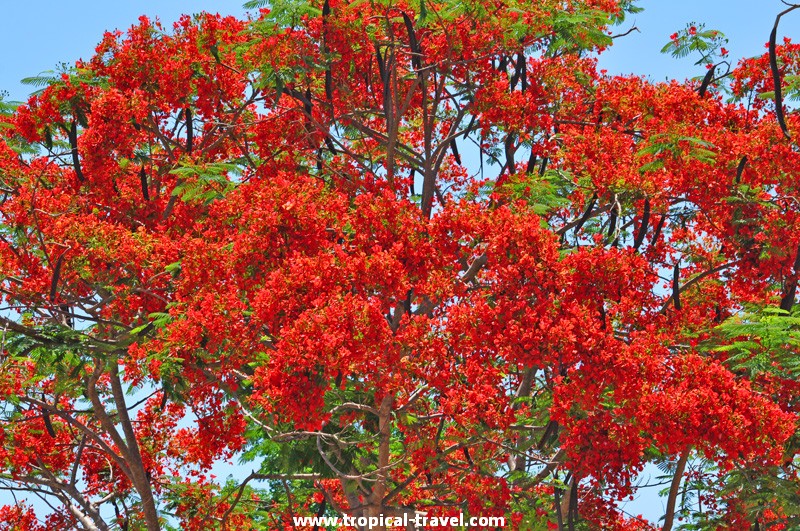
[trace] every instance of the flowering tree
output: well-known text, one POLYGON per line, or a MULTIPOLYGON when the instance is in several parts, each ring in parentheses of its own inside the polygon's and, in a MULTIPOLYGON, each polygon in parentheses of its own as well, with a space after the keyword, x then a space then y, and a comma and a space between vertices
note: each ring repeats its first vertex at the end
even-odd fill
POLYGON ((611 77, 597 71, 596 55, 612 43, 613 26, 637 9, 629 0, 458 0, 315 2, 280 0, 247 21, 206 15, 182 19, 170 33, 145 18, 126 33, 106 33, 93 58, 48 78, 26 104, 4 110, 0 155, 0 288, 3 292, 0 451, 0 485, 28 500, 2 509, 3 529, 294 529, 294 516, 502 515, 514 529, 670 529, 680 515, 699 527, 793 525, 800 499, 795 467, 798 321, 792 312, 800 268, 798 115, 782 102, 799 90, 800 46, 772 38, 770 53, 730 67, 721 34, 693 26, 676 34, 665 49, 679 55, 700 52, 703 80, 654 84, 638 77, 611 77), (619 511, 616 502, 634 493, 634 481, 648 463, 659 464, 670 476, 664 522, 652 524, 619 511), (220 482, 210 468, 229 459, 245 459, 249 471, 220 482))

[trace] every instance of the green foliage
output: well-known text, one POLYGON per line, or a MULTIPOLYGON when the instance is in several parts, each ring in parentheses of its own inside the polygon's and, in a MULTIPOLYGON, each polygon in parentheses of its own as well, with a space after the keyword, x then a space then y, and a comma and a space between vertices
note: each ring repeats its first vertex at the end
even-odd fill
MULTIPOLYGON (((795 380, 800 377, 800 311, 796 308, 790 312, 774 307, 751 307, 728 319, 716 329, 716 335, 700 346, 704 351, 712 354, 725 356, 725 361, 734 371, 742 373, 753 379, 767 375, 788 380, 795 380)), ((790 469, 797 466, 791 459, 781 467, 762 469, 735 468, 723 476, 719 483, 724 486, 718 495, 730 494, 741 500, 742 507, 750 520, 754 522, 762 518, 767 509, 786 515, 784 522, 792 529, 800 524, 800 496, 797 491, 796 482, 790 469)), ((719 515, 710 516, 701 512, 692 514, 693 522, 684 529, 709 529, 719 524, 719 515)), ((785 456, 795 456, 800 448, 800 434, 795 433, 786 444, 785 456)))
POLYGON ((729 42, 723 33, 717 30, 706 30, 704 24, 692 23, 687 24, 686 28, 672 35, 672 40, 662 47, 661 53, 668 53, 676 58, 685 58, 694 52, 699 53, 700 57, 694 65, 713 65, 722 54, 722 48, 729 42))
MULTIPOLYGON (((82 400, 84 380, 91 365, 103 362, 105 358, 111 358, 113 354, 97 354, 95 345, 87 331, 75 330, 65 325, 48 324, 37 327, 37 337, 7 331, 3 332, 3 347, 5 355, 0 363, 0 371, 13 374, 14 368, 30 364, 36 369, 25 381, 20 382, 22 388, 36 388, 36 383, 48 381, 48 394, 82 400)), ((15 404, 19 404, 20 396, 12 395, 6 399, 15 404)))
MULTIPOLYGON (((751 470, 744 468, 738 468, 726 475, 724 493, 738 493, 743 501, 745 512, 752 522, 763 517, 763 513, 768 510, 775 511, 786 515, 781 522, 786 525, 785 529, 797 529, 800 524, 800 496, 798 496, 796 481, 786 477, 776 468, 767 473, 763 471, 751 470)), ((709 529, 720 523, 701 514, 696 516, 696 529, 709 529)))
POLYGON ((560 54, 567 50, 576 52, 609 46, 612 42, 611 37, 606 33, 605 28, 610 22, 608 13, 598 10, 589 10, 571 13, 564 11, 556 11, 553 16, 552 27, 554 31, 554 36, 548 47, 547 54, 551 56, 560 54))
POLYGON ((96 76, 91 70, 84 68, 78 68, 74 66, 65 64, 60 64, 56 70, 49 70, 41 72, 37 75, 24 78, 19 81, 24 85, 26 85, 37 88, 31 95, 37 95, 42 93, 46 89, 51 86, 60 85, 62 86, 68 83, 73 86, 79 86, 82 84, 97 86, 105 86, 107 81, 96 76))
POLYGON ((5 94, 0 93, 0 128, 6 129, 14 127, 6 120, 13 115, 20 103, 19 102, 5 101, 5 94))
POLYGON ((226 195, 236 187, 236 180, 241 176, 242 168, 238 163, 214 163, 192 164, 186 163, 171 171, 170 173, 178 176, 180 180, 173 190, 172 195, 176 196, 185 202, 199 201, 207 204, 226 195))
POLYGON ((288 27, 295 27, 300 23, 304 16, 313 17, 317 17, 321 15, 321 9, 314 3, 303 0, 249 0, 244 5, 245 8, 250 9, 269 7, 270 11, 264 20, 272 25, 276 25, 283 28, 288 27))
MULTIPOLYGON (((170 531, 177 531, 182 528, 177 526, 174 518, 178 513, 184 518, 193 518, 203 521, 205 529, 230 529, 230 526, 220 526, 218 519, 210 516, 209 509, 223 503, 229 503, 238 498, 239 502, 229 518, 235 514, 245 513, 255 526, 251 529, 269 529, 270 514, 266 509, 271 506, 268 502, 275 494, 267 490, 255 488, 250 484, 240 486, 239 482, 231 478, 221 485, 208 484, 201 491, 196 484, 186 482, 183 477, 163 477, 166 484, 163 509, 170 518, 163 523, 164 529, 170 531), (195 500, 196 503, 187 503, 187 500, 195 500)), ((277 494, 286 492, 278 485, 277 494)))
MULTIPOLYGON (((14 127, 10 120, 13 114, 21 104, 20 102, 6 100, 8 93, 3 90, 0 94, 0 130, 7 129, 13 129, 14 127)), ((16 152, 21 155, 34 155, 39 153, 38 147, 30 144, 17 134, 6 139, 7 145, 16 152)))
POLYGON ((709 165, 714 164, 716 158, 715 145, 699 138, 664 133, 651 136, 637 152, 635 156, 638 160, 643 158, 646 160, 639 169, 641 173, 656 171, 664 167, 665 163, 664 157, 670 157, 675 160, 688 158, 709 165))
MULTIPOLYGON (((369 413, 363 413, 365 419, 358 423, 340 422, 341 416, 353 414, 353 410, 344 409, 335 413, 320 433, 318 442, 318 436, 302 433, 281 437, 280 441, 273 441, 262 432, 262 428, 258 426, 249 426, 247 439, 252 443, 242 455, 242 462, 260 461, 260 470, 265 473, 277 470, 285 471, 290 474, 305 473, 313 473, 328 477, 333 477, 330 466, 323 459, 319 450, 319 445, 330 451, 333 464, 340 470, 351 472, 356 469, 361 473, 368 473, 375 464, 367 443, 374 442, 374 433, 377 429, 377 420, 369 413)), ((356 389, 347 388, 330 390, 326 395, 326 401, 332 404, 343 403, 372 403, 375 399, 356 389)))
MULTIPOLYGON (((784 75, 782 79, 783 82, 782 87, 782 96, 783 100, 800 101, 800 75, 784 75)), ((767 91, 757 94, 758 99, 773 101, 775 97, 774 91, 767 91)))
POLYGON ((37 88, 38 90, 33 93, 34 95, 39 93, 46 88, 51 85, 61 82, 61 76, 51 69, 47 71, 44 71, 35 76, 26 77, 20 80, 20 83, 37 88))
POLYGON ((614 24, 620 24, 625 21, 628 15, 636 14, 644 11, 644 8, 635 5, 637 0, 624 0, 620 2, 620 7, 621 9, 619 13, 612 14, 610 17, 610 21, 614 24))
POLYGON ((800 312, 796 309, 790 313, 773 306, 760 309, 753 309, 730 318, 716 329, 720 337, 707 346, 708 350, 727 354, 727 362, 733 370, 745 372, 752 378, 762 374, 771 374, 785 378, 800 378, 800 312))
POLYGON ((541 177, 538 173, 528 174, 519 174, 503 186, 504 190, 508 192, 511 200, 524 200, 536 214, 543 215, 548 213, 555 209, 565 206, 569 203, 567 198, 574 188, 572 180, 562 170, 548 170, 541 177))

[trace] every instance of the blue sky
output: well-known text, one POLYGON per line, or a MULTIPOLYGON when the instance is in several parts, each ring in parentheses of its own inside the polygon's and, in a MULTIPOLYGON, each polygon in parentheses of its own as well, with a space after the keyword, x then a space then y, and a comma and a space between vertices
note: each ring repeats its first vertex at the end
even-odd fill
MULTIPOLYGON (((626 30, 634 23, 641 31, 616 40, 614 46, 601 58, 601 65, 612 73, 624 73, 647 74, 658 82, 668 78, 682 79, 705 74, 704 68, 692 66, 696 59, 687 58, 678 60, 660 53, 660 49, 669 39, 670 34, 685 27, 688 22, 705 23, 707 28, 722 31, 729 39, 730 58, 735 62, 742 58, 755 56, 767 52, 765 48, 777 14, 787 7, 778 0, 641 0, 637 3, 646 10, 631 17, 619 30, 626 30)), ((779 26, 778 43, 785 35, 796 41, 800 40, 800 10, 784 16, 779 26)))
MULTIPOLYGON (((168 26, 182 14, 204 10, 226 14, 243 14, 242 0, 142 0, 122 2, 110 2, 98 0, 75 0, 71 2, 3 2, 3 15, 0 19, 0 90, 8 91, 10 100, 24 100, 31 88, 20 84, 18 80, 54 68, 59 62, 72 62, 80 58, 89 59, 104 30, 129 27, 143 14, 158 17, 168 26)), ((720 30, 730 38, 731 59, 762 54, 776 14, 784 7, 779 0, 639 0, 645 11, 631 18, 621 29, 626 30, 632 22, 642 31, 618 40, 601 60, 601 65, 612 73, 632 73, 648 75, 657 80, 673 77, 681 79, 702 74, 690 59, 676 60, 658 53, 671 33, 684 27, 688 21, 705 22, 708 28, 720 30)), ((781 25, 779 33, 800 39, 800 12, 787 15, 781 25)))
POLYGON ((183 14, 204 11, 226 14, 243 15, 246 11, 241 7, 245 0, 133 0, 114 2, 99 0, 87 0, 57 1, 50 0, 42 2, 3 2, 3 14, 0 18, 0 89, 9 92, 8 99, 19 101, 26 99, 32 88, 20 84, 19 80, 53 68, 62 62, 72 63, 78 59, 90 59, 105 30, 128 29, 143 14, 153 17, 158 17, 167 28, 183 14))
MULTIPOLYGON (((205 10, 225 14, 243 15, 245 11, 241 6, 244 0, 145 0, 118 2, 95 0, 75 0, 71 2, 51 2, 3 2, 3 15, 0 19, 0 90, 8 91, 10 100, 24 100, 32 88, 20 84, 19 80, 53 68, 61 62, 71 63, 80 58, 88 59, 105 30, 129 28, 143 14, 158 18, 168 27, 182 14, 205 10)), ((689 22, 705 23, 707 28, 721 30, 730 40, 728 47, 732 61, 763 53, 776 15, 785 7, 779 0, 639 0, 645 11, 632 17, 618 31, 624 31, 634 24, 641 30, 619 40, 601 59, 600 65, 613 74, 635 73, 659 81, 669 78, 683 79, 704 74, 704 68, 694 66, 691 57, 679 61, 659 53, 673 32, 683 28, 689 22)), ((647 489, 625 508, 635 514, 641 513, 656 521, 663 513, 663 501, 654 493, 657 489, 647 489)), ((784 35, 800 41, 800 11, 784 17, 779 32, 779 39, 784 35)), ((652 466, 646 472, 656 472, 652 466)))

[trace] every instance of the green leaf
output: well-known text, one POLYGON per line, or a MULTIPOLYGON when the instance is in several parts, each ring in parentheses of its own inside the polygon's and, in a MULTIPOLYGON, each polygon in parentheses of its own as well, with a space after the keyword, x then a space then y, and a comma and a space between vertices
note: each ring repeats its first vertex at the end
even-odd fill
POLYGON ((170 171, 170 173, 181 177, 181 181, 172 189, 172 195, 178 197, 185 202, 199 201, 207 203, 223 197, 236 187, 243 170, 240 164, 219 162, 218 163, 192 164, 186 163, 170 171))

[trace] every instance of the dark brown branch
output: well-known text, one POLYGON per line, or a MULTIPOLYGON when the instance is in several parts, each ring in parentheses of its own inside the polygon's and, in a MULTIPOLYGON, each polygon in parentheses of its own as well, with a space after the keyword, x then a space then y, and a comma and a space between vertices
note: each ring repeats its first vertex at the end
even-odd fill
POLYGON ((527 78, 526 74, 527 66, 524 52, 520 51, 517 54, 517 59, 515 65, 515 70, 510 82, 510 89, 513 93, 517 83, 520 79, 522 80, 521 87, 521 91, 525 92, 527 88, 527 78))
POLYGON ((537 159, 536 155, 532 150, 530 154, 528 162, 526 168, 526 174, 532 174, 535 169, 535 167, 537 159))
POLYGON ((680 288, 679 284, 680 276, 680 258, 674 265, 672 284, 672 300, 677 311, 682 309, 680 298, 680 288))
POLYGON ((712 65, 708 70, 705 75, 698 90, 699 97, 702 98, 704 97, 709 86, 714 79, 714 77, 716 70, 716 65, 712 65))
POLYGON ((568 527, 569 531, 575 531, 575 524, 578 517, 578 481, 577 477, 573 476, 571 495, 570 495, 568 511, 568 527))
POLYGON ((383 83, 385 84, 388 82, 388 78, 386 70, 385 62, 384 58, 381 53, 380 48, 377 42, 374 45, 377 62, 378 65, 379 75, 383 83))
POLYGON ((798 274, 800 273, 800 245, 798 245, 792 271, 788 278, 788 284, 786 287, 786 291, 780 303, 780 308, 790 313, 795 301, 798 278, 798 274))
POLYGON ((402 493, 403 490, 414 481, 422 474, 422 470, 418 470, 403 481, 399 484, 383 498, 383 504, 387 505, 393 498, 402 493))
POLYGON ((186 127, 186 152, 191 153, 193 149, 193 140, 194 136, 193 131, 192 114, 191 109, 187 107, 185 111, 186 127))
MULTIPOLYGON (((710 275, 717 273, 738 263, 734 261, 725 263, 703 272, 691 278, 682 286, 678 287, 678 294, 684 292, 696 283, 710 275)), ((663 313, 674 299, 675 278, 673 274, 673 294, 670 298, 666 300, 660 311, 663 313)), ((676 264, 676 268, 679 267, 680 261, 676 264)), ((677 303, 676 305, 676 309, 680 309, 677 303)))
MULTIPOLYGON (((562 236, 575 227, 576 232, 590 219, 606 212, 613 206, 611 203, 593 210, 588 207, 586 211, 582 216, 582 217, 569 223, 555 232, 560 236, 562 236)), ((593 206, 592 202, 596 202, 596 196, 591 199, 589 207, 593 206)))
POLYGON ((608 222, 609 225, 607 239, 608 237, 608 242, 615 246, 618 233, 618 220, 621 213, 621 206, 615 193, 615 195, 608 222))
POLYGON ((148 180, 146 172, 144 165, 141 166, 140 173, 140 179, 142 195, 145 201, 150 201, 149 193, 149 189, 148 180))
POLYGON ((506 138, 504 144, 506 158, 506 162, 505 166, 510 176, 516 174, 516 168, 515 155, 517 147, 515 144, 515 139, 513 134, 509 134, 506 138))
POLYGON ((563 519, 560 496, 562 488, 557 485, 554 489, 554 503, 557 519, 557 525, 558 531, 564 531, 563 519))
POLYGON ((51 420, 49 412, 43 407, 41 411, 43 420, 46 430, 50 437, 55 438, 56 434, 53 426, 51 420))
POLYGON ((323 57, 326 61, 325 76, 325 91, 326 99, 331 107, 331 114, 333 114, 333 84, 331 68, 330 64, 327 60, 326 56, 328 52, 327 43, 327 32, 328 18, 330 15, 330 7, 329 0, 325 0, 323 4, 322 13, 322 34, 321 49, 323 57))
POLYGON ((459 153, 455 139, 451 139, 450 145, 451 151, 454 157, 456 162, 458 165, 462 165, 462 161, 459 153))
POLYGON ((80 182, 84 182, 85 178, 82 171, 79 157, 77 131, 77 125, 75 121, 73 121, 68 131, 68 137, 70 145, 73 164, 77 177, 80 182))
MULTIPOLYGON (((320 503, 317 515, 318 522, 320 521, 319 520, 324 514, 326 506, 326 502, 327 500, 323 498, 322 502, 320 503)), ((313 531, 318 531, 319 529, 319 523, 316 523, 313 529, 313 531)))
POLYGON ((737 167, 735 182, 736 185, 740 184, 741 178, 748 162, 748 158, 745 154, 740 161, 737 167))
POLYGON ((796 9, 800 6, 793 5, 777 15, 769 40, 769 58, 774 87, 774 97, 776 109, 776 117, 779 124, 784 135, 787 139, 791 139, 791 136, 786 125, 783 107, 782 94, 782 80, 780 71, 778 67, 776 48, 777 31, 781 18, 785 15, 796 9))
POLYGON ((597 200, 597 195, 598 194, 594 193, 591 198, 584 214, 578 221, 575 227, 575 232, 578 232, 586 222, 592 215, 592 210, 596 204, 597 200))
POLYGON ((131 474, 131 480, 141 499, 146 526, 149 531, 156 531, 160 529, 158 514, 150 482, 142 458, 135 432, 127 410, 124 391, 119 376, 118 361, 115 359, 111 361, 109 379, 114 400, 118 413, 118 422, 121 426, 124 433, 131 474))
POLYGON ((85 425, 77 421, 73 415, 66 411, 61 410, 54 406, 38 400, 29 397, 21 399, 26 402, 35 405, 56 415, 66 423, 75 428, 82 433, 84 438, 88 437, 97 444, 100 451, 113 460, 126 475, 130 474, 129 468, 126 459, 117 455, 114 451, 105 441, 100 434, 90 429, 85 425))
POLYGON ((413 68, 417 70, 421 69, 421 50, 414 30, 413 23, 408 15, 404 11, 402 15, 407 32, 409 36, 409 43, 411 51, 411 59, 413 68))
POLYGON ((649 223, 650 215, 650 203, 649 198, 645 198, 643 209, 642 218, 640 224, 639 230, 636 236, 634 242, 633 247, 636 251, 640 247, 643 242, 646 235, 649 223))
POLYGON ((623 37, 628 35, 635 31, 640 32, 639 28, 634 25, 628 30, 620 34, 616 34, 611 36, 611 39, 615 39, 623 37))
POLYGON ((488 258, 486 254, 483 254, 476 258, 461 278, 462 282, 467 283, 471 282, 476 276, 481 269, 487 264, 488 258))
POLYGON ((66 251, 57 258, 54 268, 50 286, 49 297, 50 302, 53 302, 55 300, 57 293, 58 283, 60 279, 60 275, 63 264, 64 258, 66 251))
POLYGON ((680 457, 677 463, 675 474, 672 481, 669 493, 667 506, 662 531, 671 531, 674 521, 676 501, 682 478, 689 456, 689 449, 687 449, 680 457))
POLYGON ((248 477, 244 479, 237 489, 235 497, 221 519, 222 528, 225 528, 225 525, 230 515, 235 509, 239 502, 248 483, 254 480, 279 480, 283 481, 292 480, 304 480, 315 481, 322 478, 318 474, 261 474, 252 472, 248 477))
POLYGON ((666 213, 662 215, 662 216, 654 231, 653 236, 650 242, 650 245, 655 245, 665 224, 667 217, 666 213))

